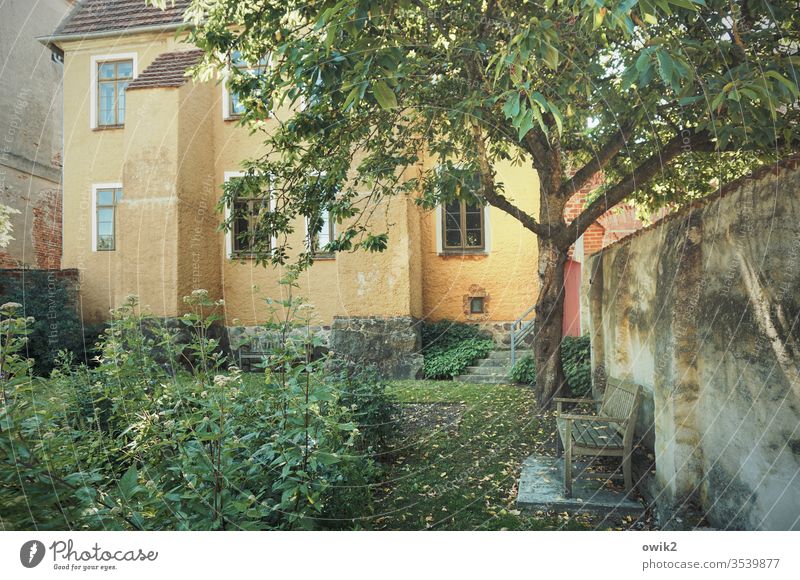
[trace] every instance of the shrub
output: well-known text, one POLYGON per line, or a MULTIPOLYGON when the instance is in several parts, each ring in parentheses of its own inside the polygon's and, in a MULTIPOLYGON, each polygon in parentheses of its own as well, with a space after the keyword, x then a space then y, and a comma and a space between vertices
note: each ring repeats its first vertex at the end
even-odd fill
MULTIPOLYGON (((40 375, 47 375, 53 369, 57 353, 61 350, 68 350, 83 359, 85 346, 84 341, 83 326, 79 318, 75 300, 68 287, 68 282, 58 277, 51 271, 26 270, 23 276, 6 276, 0 288, 0 304, 9 302, 21 304, 20 316, 37 316, 31 320, 27 335, 26 356, 34 360, 33 372, 40 375)), ((88 344, 92 345, 91 340, 95 337, 90 337, 88 344)))
POLYGON ((442 351, 438 350, 425 355, 423 366, 425 377, 429 379, 450 379, 461 374, 478 359, 485 357, 494 347, 493 341, 489 339, 478 339, 472 338, 463 341, 448 349, 442 351))
MULTIPOLYGON (((591 392, 591 377, 590 340, 588 336, 564 337, 561 347, 561 356, 564 373, 573 395, 580 397, 584 396, 591 392)), ((511 379, 519 383, 534 384, 536 379, 536 370, 535 361, 532 356, 526 356, 517 361, 510 374, 511 379)))
POLYGON ((587 395, 591 392, 591 358, 590 341, 589 336, 580 336, 578 337, 565 337, 561 346, 561 352, 562 364, 565 376, 573 394, 580 397, 587 395))
POLYGON ((527 355, 517 360, 510 374, 510 379, 517 383, 534 384, 536 380, 536 369, 535 360, 531 355, 527 355))
POLYGON ((437 322, 423 324, 422 331, 422 351, 424 356, 423 371, 426 378, 431 379, 450 379, 463 373, 467 367, 474 363, 478 359, 486 356, 494 348, 494 343, 489 334, 481 330, 478 326, 445 320, 437 322))
POLYGON ((463 342, 473 339, 490 339, 490 335, 480 329, 477 325, 461 323, 447 320, 436 322, 424 323, 421 330, 422 348, 423 354, 440 351, 444 351, 457 346, 463 342))
MULTIPOLYGON (((209 330, 219 316, 220 303, 210 300, 206 291, 196 291, 186 301, 191 311, 180 320, 188 332, 166 327, 160 320, 141 313, 134 297, 116 312, 101 340, 97 367, 75 366, 71 355, 63 353, 50 381, 31 375, 32 362, 24 356, 26 318, 17 316, 13 305, 1 311, 2 353, 0 357, 3 404, 0 408, 0 523, 4 529, 275 529, 337 526, 354 520, 353 508, 367 509, 377 464, 367 454, 358 452, 364 445, 352 405, 337 378, 325 375, 326 360, 313 361, 311 354, 321 340, 309 332, 288 332, 305 325, 298 321, 302 304, 291 297, 270 305, 288 315, 266 326, 287 338, 270 353, 260 380, 244 380, 238 369, 230 365, 209 330)), ((284 282, 293 288, 293 277, 284 282)))
POLYGON ((341 383, 340 403, 350 410, 361 434, 362 451, 372 453, 379 452, 385 449, 394 432, 394 419, 397 408, 395 399, 386 392, 388 383, 381 378, 377 368, 373 365, 365 367, 349 362, 336 361, 341 383))

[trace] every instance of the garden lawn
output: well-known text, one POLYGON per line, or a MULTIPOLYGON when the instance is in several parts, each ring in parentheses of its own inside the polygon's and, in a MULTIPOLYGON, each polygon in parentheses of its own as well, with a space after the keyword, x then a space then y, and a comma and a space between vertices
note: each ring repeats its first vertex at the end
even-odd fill
POLYGON ((389 454, 384 459, 387 469, 379 494, 372 526, 377 529, 408 530, 428 529, 443 530, 494 530, 593 529, 592 521, 585 518, 571 518, 565 514, 527 515, 516 510, 515 503, 521 462, 534 451, 541 452, 553 445, 552 420, 537 417, 532 389, 524 386, 470 384, 448 381, 399 381, 391 383, 390 391, 399 401, 402 411, 397 420, 400 434, 389 454))

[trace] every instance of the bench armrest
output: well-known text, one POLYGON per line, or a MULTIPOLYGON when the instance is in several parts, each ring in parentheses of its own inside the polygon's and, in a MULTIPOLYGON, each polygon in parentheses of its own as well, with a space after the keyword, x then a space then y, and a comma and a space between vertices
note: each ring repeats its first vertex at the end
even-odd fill
POLYGON ((584 415, 567 414, 565 415, 561 415, 557 418, 569 421, 582 420, 586 420, 595 422, 612 423, 610 422, 619 423, 626 423, 628 419, 624 418, 619 418, 606 416, 584 415))
POLYGON ((580 403, 594 403, 599 402, 599 400, 586 398, 554 398, 553 401, 559 403, 569 402, 580 403))

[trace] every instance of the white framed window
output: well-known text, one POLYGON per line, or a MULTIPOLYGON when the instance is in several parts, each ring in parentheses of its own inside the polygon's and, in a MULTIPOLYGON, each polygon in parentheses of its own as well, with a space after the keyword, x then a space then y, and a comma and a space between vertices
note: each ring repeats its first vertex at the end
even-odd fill
POLYGON ((235 68, 242 72, 256 76, 264 72, 266 68, 270 65, 271 59, 268 57, 262 57, 256 64, 250 64, 244 61, 239 51, 233 51, 230 63, 226 68, 223 76, 222 91, 222 112, 223 120, 234 120, 239 118, 244 112, 244 108, 236 92, 231 90, 229 86, 229 82, 231 75, 231 68, 235 68))
MULTIPOLYGON (((275 209, 271 188, 262 195, 237 199, 225 205, 225 222, 231 221, 231 227, 226 232, 226 255, 228 259, 257 257, 253 251, 251 237, 255 224, 265 210, 271 212, 275 209)), ((244 172, 224 172, 224 182, 243 176, 244 172)), ((273 235, 269 242, 269 250, 275 249, 278 240, 273 235)))
MULTIPOLYGON (((336 238, 336 228, 334 220, 332 220, 330 210, 324 209, 317 219, 320 220, 312 228, 311 218, 306 217, 305 221, 306 239, 306 247, 317 259, 335 259, 335 253, 331 252, 326 252, 323 248, 336 238)), ((309 188, 319 184, 321 180, 325 178, 327 172, 313 172, 308 175, 309 182, 309 188)))
POLYGON ((90 60, 90 128, 94 129, 106 127, 119 127, 124 124, 125 106, 125 91, 128 84, 138 75, 138 56, 136 52, 99 55, 93 55, 90 60))
POLYGON ((435 214, 436 226, 436 252, 441 255, 462 254, 489 254, 491 249, 490 209, 488 205, 483 207, 466 205, 462 202, 454 202, 445 208, 441 204, 436 206, 435 214))
POLYGON ((99 183, 92 185, 92 251, 113 251, 117 249, 117 209, 122 197, 122 183, 99 183))
MULTIPOLYGON (((437 205, 435 214, 436 230, 436 250, 439 255, 462 254, 489 254, 491 246, 489 205, 472 204, 463 200, 455 199, 445 203, 437 205)), ((468 187, 473 189, 477 188, 477 181, 472 179, 469 183, 465 181, 458 184, 458 188, 468 187)))
POLYGON ((310 219, 306 217, 306 240, 307 246, 316 259, 335 259, 335 253, 324 251, 325 246, 335 239, 336 233, 335 223, 331 218, 330 210, 324 210, 319 217, 319 222, 315 224, 319 229, 315 234, 311 234, 318 228, 313 227, 310 219))

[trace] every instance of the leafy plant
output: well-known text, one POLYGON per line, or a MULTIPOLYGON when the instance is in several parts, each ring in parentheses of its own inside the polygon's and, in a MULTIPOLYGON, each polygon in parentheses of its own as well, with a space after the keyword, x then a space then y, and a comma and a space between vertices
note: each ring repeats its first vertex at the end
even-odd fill
POLYGON ((47 271, 27 270, 22 277, 5 276, 0 285, 0 303, 9 302, 21 304, 20 312, 23 316, 38 315, 38 319, 30 318, 26 347, 26 355, 35 361, 33 369, 36 374, 43 375, 49 374, 54 366, 57 354, 61 350, 69 350, 82 359, 85 353, 83 326, 78 315, 76 303, 66 282, 47 271))
POLYGON ((397 407, 395 399, 387 393, 388 383, 380 375, 375 366, 362 367, 355 364, 336 361, 340 367, 341 385, 340 403, 350 410, 362 434, 360 447, 362 452, 379 452, 385 449, 394 432, 394 420, 397 407))
POLYGON ((423 371, 426 378, 431 379, 450 379, 463 373, 465 369, 477 360, 486 356, 494 346, 493 340, 477 326, 445 320, 437 322, 424 324, 422 328, 422 351, 424 356, 423 371))
POLYGON ((536 367, 535 360, 531 355, 527 355, 517 360, 509 375, 512 381, 531 385, 535 384, 536 378, 536 367))
POLYGON ((96 366, 75 365, 73 355, 63 352, 50 381, 31 376, 32 361, 24 357, 28 319, 16 315, 20 305, 5 305, 2 310, 2 348, 0 359, 4 403, 0 417, 0 521, 4 529, 284 529, 354 525, 353 503, 368 512, 373 481, 378 471, 359 430, 353 395, 345 395, 338 377, 326 374, 328 360, 312 360, 311 353, 319 340, 301 319, 305 306, 292 295, 296 277, 286 278, 287 299, 269 303, 273 316, 266 329, 280 337, 260 376, 247 378, 227 361, 211 331, 222 305, 200 289, 185 299, 188 311, 181 319, 182 330, 140 311, 133 296, 116 312, 102 337, 96 366))
MULTIPOLYGON (((591 375, 590 340, 588 336, 564 337, 561 347, 561 359, 567 381, 573 395, 581 397, 591 392, 591 375)), ((511 379, 516 383, 535 384, 536 380, 536 368, 535 359, 528 355, 516 362, 510 374, 511 379)))
POLYGON ((565 337, 562 343, 561 352, 562 360, 565 376, 569 384, 573 395, 580 397, 590 394, 592 385, 591 378, 591 359, 590 340, 589 336, 580 336, 578 337, 565 337))

